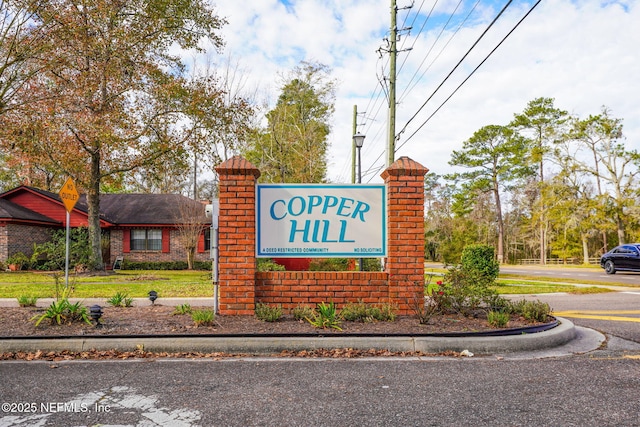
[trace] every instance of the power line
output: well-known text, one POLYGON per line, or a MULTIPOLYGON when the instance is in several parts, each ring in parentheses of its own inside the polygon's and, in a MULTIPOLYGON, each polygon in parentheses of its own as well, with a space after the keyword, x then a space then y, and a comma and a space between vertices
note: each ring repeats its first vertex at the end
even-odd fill
POLYGON ((414 88, 422 79, 427 72, 439 57, 440 57, 447 47, 470 17, 480 2, 480 0, 477 0, 476 2, 469 12, 461 22, 447 41, 440 51, 427 67, 424 70, 418 79, 411 86, 411 84, 435 46, 447 26, 449 21, 445 25, 423 59, 421 63, 414 73, 402 94, 401 93, 400 102, 404 99, 404 96, 414 88))
POLYGON ((398 134, 398 136, 405 132, 408 126, 417 116, 438 91, 457 69, 477 45, 484 37, 511 4, 514 0, 509 0, 507 3, 473 44, 448 74, 444 79, 436 88, 428 98, 407 122, 402 129, 398 134))
MULTIPOLYGON (((543 0, 538 0, 522 18, 517 23, 501 40, 490 52, 483 60, 457 87, 440 105, 408 138, 398 147, 398 149, 402 148, 411 138, 415 136, 420 129, 436 114, 471 77, 493 54, 502 44, 519 26, 539 4, 543 0)), ((406 129, 406 125, 403 130, 406 129)))
MULTIPOLYGON (((483 60, 458 86, 422 124, 401 144, 397 148, 397 150, 401 149, 405 144, 415 136, 418 132, 453 96, 470 78, 495 52, 503 43, 521 24, 539 4, 542 0, 538 0, 489 53, 483 60)), ((375 175, 375 173, 381 171, 385 166, 384 164, 376 167, 375 165, 385 153, 381 153, 374 161, 371 167, 366 170, 362 175, 365 176, 372 175, 367 182, 371 181, 375 175)), ((491 24, 492 25, 500 16, 509 5, 511 0, 496 17, 491 24)), ((427 100, 427 102, 433 97, 433 93, 427 100)), ((403 128, 402 132, 404 132, 408 124, 403 128)), ((417 113, 410 119, 413 120, 417 114, 417 113)), ((442 85, 441 83, 436 90, 437 91, 442 85)), ((425 103, 420 109, 424 108, 425 103)))

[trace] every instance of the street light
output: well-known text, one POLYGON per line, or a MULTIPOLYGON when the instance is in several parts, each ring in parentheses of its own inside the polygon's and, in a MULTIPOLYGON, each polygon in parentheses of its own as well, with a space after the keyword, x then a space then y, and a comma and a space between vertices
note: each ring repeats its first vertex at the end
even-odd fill
MULTIPOLYGON (((357 172, 357 183, 361 185, 361 178, 362 180, 361 171, 361 149, 364 143, 365 135, 357 133, 353 136, 353 140, 357 150, 357 166, 358 164, 357 172)), ((363 272, 363 258, 359 258, 359 271, 363 272)))
POLYGON ((365 135, 358 133, 353 136, 353 140, 355 145, 357 149, 357 158, 358 170, 357 175, 358 179, 357 183, 361 183, 361 159, 360 150, 362 147, 364 143, 365 135))

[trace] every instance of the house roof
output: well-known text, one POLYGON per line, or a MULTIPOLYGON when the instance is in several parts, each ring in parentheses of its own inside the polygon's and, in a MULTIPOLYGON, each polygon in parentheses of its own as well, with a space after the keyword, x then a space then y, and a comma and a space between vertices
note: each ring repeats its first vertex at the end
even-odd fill
MULTIPOLYGON (((204 224, 209 221, 205 214, 205 207, 199 202, 181 195, 175 194, 102 194, 100 198, 101 213, 104 219, 112 223, 120 225, 149 224, 174 224, 179 221, 179 211, 181 205, 188 204, 192 205, 201 212, 201 219, 204 224)), ((82 196, 80 201, 83 201, 82 196)))
MULTIPOLYGON (((179 207, 187 203, 193 205, 201 215, 202 224, 210 221, 205 214, 205 207, 199 202, 184 196, 176 194, 152 194, 127 193, 123 194, 100 194, 100 219, 112 225, 167 225, 174 224, 179 221, 179 207)), ((0 194, 0 210, 0 219, 3 218, 2 206, 6 204, 12 205, 9 209, 23 216, 31 215, 54 224, 60 223, 45 216, 4 199, 5 197, 9 198, 13 194, 23 191, 56 201, 64 209, 62 202, 58 194, 33 187, 21 186, 0 194)), ((88 214, 86 195, 82 193, 73 210, 88 214)), ((8 215, 6 219, 18 219, 8 215)))
POLYGON ((15 221, 50 224, 60 225, 60 223, 46 216, 45 216, 4 199, 0 199, 0 220, 11 220, 15 221))

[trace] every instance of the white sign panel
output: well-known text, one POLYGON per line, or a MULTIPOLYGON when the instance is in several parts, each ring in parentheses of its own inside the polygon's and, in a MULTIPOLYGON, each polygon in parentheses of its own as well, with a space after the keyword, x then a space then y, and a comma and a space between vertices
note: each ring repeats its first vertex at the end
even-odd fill
POLYGON ((309 184, 259 184, 257 188, 256 218, 257 224, 257 257, 386 257, 386 190, 384 185, 331 185, 309 184))

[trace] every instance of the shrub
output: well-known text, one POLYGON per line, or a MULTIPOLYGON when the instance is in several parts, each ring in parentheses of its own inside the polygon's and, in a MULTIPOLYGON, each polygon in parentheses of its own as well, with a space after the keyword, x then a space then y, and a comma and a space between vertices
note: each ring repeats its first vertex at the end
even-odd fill
POLYGON ((484 301, 485 306, 490 310, 497 311, 512 313, 513 312, 512 307, 511 301, 501 296, 496 293, 493 293, 485 296, 484 301))
POLYGON ((281 305, 274 306, 270 306, 267 304, 261 303, 257 303, 255 311, 256 317, 260 320, 270 322, 275 322, 281 319, 283 312, 281 305))
MULTIPOLYGON (((140 261, 131 261, 125 259, 122 264, 122 269, 125 270, 188 270, 188 263, 184 261, 168 261, 162 262, 140 261)), ((211 270, 212 266, 211 262, 197 261, 194 264, 194 270, 211 270)))
POLYGON ((348 271, 348 259, 344 258, 322 258, 320 259, 313 259, 310 264, 309 269, 311 271, 348 271))
POLYGON ((196 327, 205 326, 212 326, 215 320, 215 314, 213 310, 207 309, 205 310, 196 310, 191 312, 191 317, 194 322, 196 327))
POLYGON ((496 311, 489 311, 487 314, 487 318, 488 322, 491 326, 496 328, 505 327, 510 319, 510 315, 506 312, 496 311))
POLYGON ((257 271, 263 272, 268 271, 285 271, 285 267, 282 265, 276 263, 273 259, 267 258, 257 258, 257 271))
POLYGON ((133 304, 133 298, 129 297, 127 293, 118 292, 106 301, 109 304, 115 307, 131 307, 133 304))
MULTIPOLYGON (((59 270, 64 269, 66 256, 66 230, 58 230, 51 233, 51 240, 34 246, 34 252, 31 260, 34 264, 39 263, 38 268, 46 270, 59 270)), ((79 265, 89 265, 92 254, 91 246, 89 245, 88 232, 87 227, 78 227, 70 230, 69 237, 69 265, 72 267, 79 265)))
POLYGON ((360 301, 356 303, 347 303, 342 309, 340 313, 342 319, 348 321, 366 322, 379 321, 394 321, 396 318, 397 307, 388 303, 370 305, 360 301))
POLYGON ((332 301, 328 304, 322 302, 317 305, 310 318, 307 318, 307 321, 317 328, 325 329, 330 328, 341 330, 341 319, 334 303, 332 301))
POLYGON ((360 301, 356 303, 348 303, 342 308, 341 315, 344 320, 349 321, 358 321, 363 322, 367 321, 368 313, 368 306, 360 301))
POLYGON ((422 298, 416 297, 413 303, 412 309, 419 321, 419 323, 424 325, 428 324, 431 318, 435 315, 440 313, 438 306, 436 301, 431 298, 422 298))
POLYGON ((461 260, 461 269, 477 280, 491 284, 496 280, 499 274, 499 264, 495 259, 495 252, 493 247, 488 245, 475 244, 466 246, 462 251, 461 260))
POLYGON ((37 302, 38 298, 33 296, 21 296, 17 298, 18 304, 22 307, 35 307, 37 302))
POLYGON ((363 267, 364 271, 380 271, 382 270, 382 266, 381 262, 379 258, 365 258, 363 261, 363 267))
POLYGON ((192 309, 190 305, 191 304, 185 303, 175 307, 173 314, 176 315, 183 315, 192 313, 192 309))
POLYGON ((526 301, 523 306, 521 315, 526 319, 530 321, 545 322, 550 314, 551 310, 549 304, 538 301, 526 301))
POLYGON ((18 270, 18 271, 23 269, 23 267, 28 266, 29 262, 29 257, 28 257, 22 252, 18 252, 14 254, 7 258, 7 264, 15 266, 16 270, 18 270))
MULTIPOLYGON (((349 258, 321 258, 319 259, 313 259, 310 264, 309 269, 311 271, 349 271, 349 258)), ((376 258, 363 258, 363 271, 380 271, 382 270, 380 259, 376 258)))
POLYGON ((452 310, 461 314, 468 315, 482 307, 485 302, 498 292, 488 287, 489 283, 483 280, 478 280, 477 275, 473 272, 469 272, 461 267, 453 267, 444 275, 444 284, 440 285, 438 289, 438 296, 439 304, 443 310, 452 310))
POLYGON ((293 307, 292 314, 294 319, 297 320, 305 320, 306 318, 310 318, 313 316, 314 310, 313 308, 307 305, 299 305, 294 308, 293 307))

